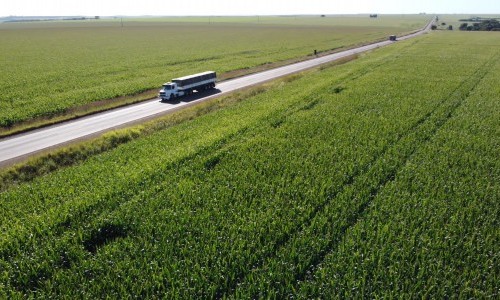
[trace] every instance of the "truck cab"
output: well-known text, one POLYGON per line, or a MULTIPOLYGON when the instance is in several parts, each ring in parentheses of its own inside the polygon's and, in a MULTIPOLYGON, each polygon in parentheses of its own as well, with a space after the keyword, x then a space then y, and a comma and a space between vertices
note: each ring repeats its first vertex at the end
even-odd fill
POLYGON ((179 93, 179 91, 178 87, 176 83, 168 82, 164 84, 163 83, 162 88, 159 93, 160 98, 166 100, 177 97, 179 93))

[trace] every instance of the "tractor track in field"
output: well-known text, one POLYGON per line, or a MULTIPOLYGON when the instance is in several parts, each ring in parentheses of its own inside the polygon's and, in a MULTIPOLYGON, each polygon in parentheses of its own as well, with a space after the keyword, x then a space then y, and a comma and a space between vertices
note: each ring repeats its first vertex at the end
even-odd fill
MULTIPOLYGON (((371 204, 387 184, 395 180, 397 174, 413 156, 418 149, 424 144, 430 141, 435 134, 452 118, 454 112, 464 104, 470 95, 489 72, 490 60, 475 71, 473 75, 463 81, 442 101, 431 111, 413 125, 410 129, 411 133, 399 138, 389 147, 382 153, 386 153, 389 148, 395 146, 405 137, 409 136, 413 133, 422 135, 420 144, 415 144, 408 140, 410 148, 408 152, 404 155, 402 159, 395 167, 390 169, 387 174, 380 179, 379 182, 370 188, 370 193, 366 201, 360 204, 351 216, 349 216, 346 226, 342 228, 338 239, 331 239, 324 252, 321 253, 306 270, 296 276, 295 288, 308 277, 312 275, 317 268, 329 253, 333 253, 344 238, 347 231, 354 226, 368 213, 368 209, 371 204), (430 130, 418 130, 429 121, 431 126, 430 130), (436 117, 434 121, 431 118, 436 117), (450 100, 450 104, 446 105, 450 100), (441 113, 440 109, 444 110, 441 113)), ((498 54, 493 60, 494 64, 499 58, 498 54)), ((376 160, 381 159, 378 156, 376 160)))
MULTIPOLYGON (((269 261, 276 257, 281 250, 285 251, 285 247, 300 232, 309 228, 316 218, 322 215, 329 204, 336 199, 343 196, 350 191, 349 187, 355 186, 357 182, 361 182, 360 190, 353 189, 358 193, 344 196, 352 199, 359 198, 367 200, 358 204, 345 218, 344 225, 339 228, 338 234, 334 234, 325 247, 308 262, 308 268, 294 276, 295 288, 309 276, 314 273, 315 269, 322 263, 327 255, 335 251, 348 230, 353 227, 367 214, 369 206, 387 184, 395 179, 397 174, 419 148, 423 144, 429 141, 444 124, 453 116, 453 112, 463 104, 471 93, 488 73, 489 61, 477 69, 471 77, 465 79, 432 109, 413 124, 405 134, 399 135, 396 139, 389 143, 365 165, 358 168, 350 175, 340 189, 331 193, 326 201, 316 207, 312 213, 299 225, 276 242, 275 251, 266 257, 247 274, 243 274, 227 289, 218 291, 217 296, 222 297, 227 292, 233 294, 237 287, 242 283, 249 274, 262 268, 269 261), (362 185, 364 175, 369 176, 371 169, 375 170, 378 165, 384 165, 387 161, 383 155, 393 156, 391 150, 399 148, 400 143, 402 148, 407 150, 402 158, 396 161, 393 167, 383 172, 377 182, 370 187, 362 185), (421 143, 415 144, 410 136, 418 136, 421 143), (367 196, 362 194, 368 191, 367 196)), ((328 217, 328 225, 335 221, 328 217)), ((280 297, 287 297, 283 293, 280 297)), ((393 151, 397 153, 402 151, 393 151)))
MULTIPOLYGON (((59 241, 67 241, 73 239, 72 234, 83 229, 84 233, 82 240, 76 240, 77 244, 82 244, 90 253, 95 254, 98 250, 99 245, 95 245, 90 241, 95 240, 104 240, 105 244, 112 242, 113 238, 107 239, 105 231, 103 236, 96 235, 96 232, 100 232, 102 228, 106 228, 115 225, 101 222, 104 217, 116 211, 123 205, 137 201, 136 196, 144 189, 140 188, 126 193, 126 189, 124 185, 124 189, 115 190, 111 193, 107 194, 97 201, 81 207, 81 208, 73 213, 71 217, 66 217, 42 229, 37 230, 32 234, 29 237, 25 234, 15 238, 8 243, 0 244, 0 258, 5 261, 9 261, 17 254, 30 252, 31 249, 18 250, 18 245, 26 244, 26 239, 35 239, 46 236, 49 233, 59 241), (128 199, 123 202, 123 198, 128 199)), ((78 261, 70 261, 64 254, 64 242, 59 242, 56 248, 61 254, 58 260, 53 261, 51 267, 37 270, 36 274, 31 274, 27 280, 15 276, 11 278, 10 285, 19 291, 34 290, 40 287, 45 281, 50 280, 56 272, 67 268, 78 261)), ((178 165, 182 165, 194 159, 201 154, 207 154, 222 148, 231 141, 233 137, 241 134, 247 130, 246 126, 239 130, 214 142, 177 161, 172 162, 162 167, 165 170, 173 168, 178 165)), ((159 178, 165 175, 161 172, 156 172, 153 174, 149 174, 147 178, 159 178)), ((144 180, 143 176, 134 184, 140 186, 144 180)), ((153 195, 159 192, 154 190, 153 195)), ((37 243, 37 247, 41 246, 37 243)))

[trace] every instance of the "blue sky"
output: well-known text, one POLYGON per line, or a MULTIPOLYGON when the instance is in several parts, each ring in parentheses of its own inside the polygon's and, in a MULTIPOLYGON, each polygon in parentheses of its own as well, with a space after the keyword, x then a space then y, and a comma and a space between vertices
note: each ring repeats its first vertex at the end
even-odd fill
POLYGON ((99 15, 103 16, 112 15, 230 15, 261 15, 318 14, 340 14, 373 13, 408 14, 424 12, 429 13, 486 14, 500 14, 500 0, 361 0, 357 1, 321 0, 220 0, 126 0, 1 0, 0 4, 0 16, 28 16, 81 15, 90 16, 99 15))

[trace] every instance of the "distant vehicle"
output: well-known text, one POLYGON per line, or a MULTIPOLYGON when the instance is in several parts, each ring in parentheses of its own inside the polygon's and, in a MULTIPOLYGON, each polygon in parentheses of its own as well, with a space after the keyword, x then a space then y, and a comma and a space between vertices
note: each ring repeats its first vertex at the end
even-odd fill
POLYGON ((389 35, 389 40, 392 41, 396 41, 397 39, 396 35, 391 35, 390 37, 389 35))
POLYGON ((164 101, 174 98, 192 94, 195 89, 198 92, 210 89, 215 88, 216 76, 216 72, 212 71, 208 71, 206 72, 200 73, 179 78, 173 79, 169 82, 163 84, 162 88, 159 93, 159 96, 163 102, 164 101))

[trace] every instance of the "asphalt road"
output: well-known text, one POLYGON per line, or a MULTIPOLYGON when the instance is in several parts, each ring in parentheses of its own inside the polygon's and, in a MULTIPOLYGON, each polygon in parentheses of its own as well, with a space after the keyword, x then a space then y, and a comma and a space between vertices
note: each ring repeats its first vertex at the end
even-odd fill
MULTIPOLYGON (((152 100, 138 104, 116 109, 33 131, 21 134, 0 140, 0 166, 22 159, 39 152, 69 143, 75 140, 95 135, 160 115, 168 113, 174 110, 247 87, 308 69, 346 57, 368 51, 395 43, 389 40, 353 49, 297 63, 219 83, 214 91, 183 98, 179 98, 177 102, 161 102, 157 99, 152 100)), ((432 22, 425 29, 414 34, 398 38, 398 40, 408 39, 424 33, 430 29, 432 22)))

